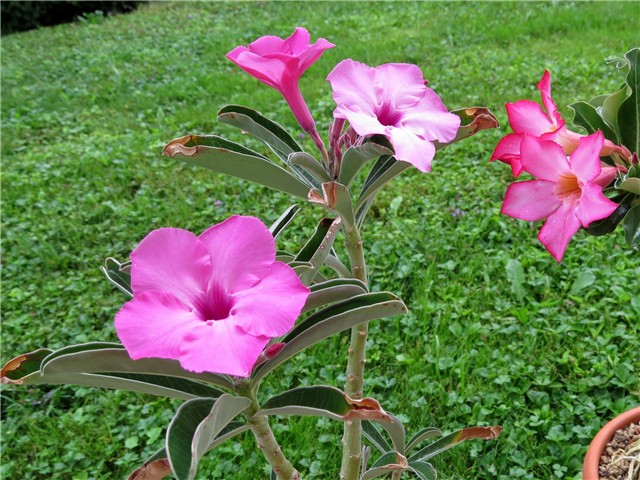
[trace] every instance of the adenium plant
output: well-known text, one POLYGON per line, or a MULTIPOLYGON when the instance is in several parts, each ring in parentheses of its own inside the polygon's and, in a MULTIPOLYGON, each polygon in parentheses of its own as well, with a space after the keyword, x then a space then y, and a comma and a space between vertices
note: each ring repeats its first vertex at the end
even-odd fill
MULTIPOLYGON (((328 75, 336 105, 326 144, 298 86, 302 75, 333 44, 322 38, 311 44, 309 32, 299 26, 288 39, 269 36, 232 50, 227 57, 252 76, 281 93, 304 132, 309 135, 318 153, 305 152, 293 135, 276 122, 245 106, 229 105, 219 110, 218 119, 261 141, 272 153, 257 151, 216 135, 185 135, 168 143, 163 152, 166 156, 267 186, 319 207, 316 230, 296 253, 277 250, 275 242, 301 208, 290 206, 270 228, 254 217, 232 216, 198 235, 176 227, 151 231, 124 262, 107 258, 102 271, 129 298, 115 316, 115 330, 122 343, 96 342, 74 345, 54 351, 44 348, 13 358, 2 370, 2 383, 21 385, 46 383, 86 385, 135 391, 185 400, 167 428, 164 445, 129 476, 130 480, 159 479, 169 475, 181 480, 194 479, 202 456, 240 433, 251 430, 272 471, 272 478, 297 479, 302 475, 287 458, 288 445, 280 446, 270 427, 271 416, 321 415, 344 423, 341 480, 367 480, 387 476, 397 479, 404 475, 430 480, 437 475, 429 460, 439 453, 468 439, 494 439, 502 432, 499 426, 468 427, 443 436, 439 429, 411 427, 417 433, 407 438, 404 424, 384 408, 384 399, 366 398, 364 378, 365 352, 370 321, 390 321, 408 309, 394 293, 369 291, 362 228, 369 208, 382 188, 409 167, 427 173, 439 150, 499 124, 485 106, 449 110, 427 83, 419 66, 397 63, 372 67, 348 58, 338 64, 328 75), (259 389, 264 378, 303 349, 350 329, 345 385, 296 386, 265 399, 259 389), (344 240, 348 258, 342 258, 333 247, 338 237, 344 240)), ((638 244, 638 203, 637 116, 630 114, 629 102, 637 104, 637 50, 627 53, 627 83, 613 100, 595 100, 590 104, 574 104, 577 124, 587 129, 587 136, 568 131, 551 98, 548 71, 540 84, 546 113, 536 104, 524 100, 507 106, 514 132, 501 141, 492 157, 510 164, 516 176, 526 172, 536 178, 509 186, 502 212, 529 221, 547 218, 539 238, 559 262, 570 239, 578 229, 619 223, 626 214, 625 229, 632 245, 638 244)))

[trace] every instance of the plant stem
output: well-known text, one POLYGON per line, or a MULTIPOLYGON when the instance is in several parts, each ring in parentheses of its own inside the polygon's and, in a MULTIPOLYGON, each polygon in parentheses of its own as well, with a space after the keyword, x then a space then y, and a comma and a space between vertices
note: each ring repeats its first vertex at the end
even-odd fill
MULTIPOLYGON (((365 356, 366 343, 368 330, 368 323, 364 322, 352 328, 350 345, 348 350, 347 375, 345 386, 345 394, 354 399, 361 399, 363 395, 365 356)), ((340 480, 354 480, 358 478, 361 460, 361 425, 360 420, 345 421, 343 440, 343 455, 340 476, 340 480)), ((346 246, 350 260, 352 275, 367 284, 366 267, 360 234, 356 226, 345 225, 346 246)))
POLYGON ((260 449, 266 458, 272 469, 280 480, 300 480, 301 477, 299 473, 286 458, 273 434, 268 422, 268 417, 265 415, 254 415, 260 407, 253 392, 248 392, 247 396, 253 401, 248 411, 251 428, 260 449))

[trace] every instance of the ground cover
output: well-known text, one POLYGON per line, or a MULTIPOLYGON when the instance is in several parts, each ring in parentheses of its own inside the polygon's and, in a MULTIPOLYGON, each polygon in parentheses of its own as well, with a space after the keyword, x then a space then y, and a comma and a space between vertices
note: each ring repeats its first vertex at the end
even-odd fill
MULTIPOLYGON (((272 222, 292 199, 255 186, 184 165, 158 155, 165 142, 184 133, 222 133, 238 140, 236 132, 215 122, 216 112, 225 102, 249 105, 295 130, 295 121, 278 94, 245 75, 222 56, 235 46, 266 34, 288 35, 297 24, 337 45, 303 76, 302 89, 319 125, 328 124, 333 107, 325 77, 338 60, 349 57, 374 65, 391 61, 417 63, 449 108, 485 104, 496 112, 504 126, 439 154, 429 175, 411 171, 380 195, 364 234, 373 288, 397 292, 411 308, 410 316, 372 326, 366 390, 415 429, 429 424, 448 430, 473 424, 502 424, 505 430, 499 441, 467 445, 437 461, 442 478, 505 479, 579 478, 581 455, 603 419, 638 402, 638 256, 626 251, 622 234, 596 239, 577 235, 559 266, 534 239, 538 227, 499 215, 499 208, 510 174, 505 166, 487 164, 494 145, 507 129, 503 103, 523 98, 539 100, 535 85, 546 67, 552 71, 554 98, 560 106, 616 89, 621 80, 603 60, 637 46, 638 18, 634 3, 275 3, 156 3, 133 14, 3 37, 2 46, 2 361, 35 348, 96 340, 116 340, 112 319, 125 298, 104 280, 97 268, 107 255, 123 259, 149 230, 168 225, 198 231, 235 213, 252 214, 272 222)), ((83 388, 48 387, 2 388, 2 477, 8 479, 71 478, 79 480, 121 478, 158 447, 175 403, 139 395, 83 388)), ((322 419, 294 419, 274 425, 287 453, 308 478, 337 478, 341 426, 322 419)), ((281 371, 277 387, 322 382, 342 386, 347 335, 303 353, 281 371)), ((200 478, 265 478, 264 463, 248 434, 242 442, 225 444, 206 465, 215 475, 200 478)), ((280 246, 293 248, 302 241, 321 211, 305 204, 299 221, 280 246)))

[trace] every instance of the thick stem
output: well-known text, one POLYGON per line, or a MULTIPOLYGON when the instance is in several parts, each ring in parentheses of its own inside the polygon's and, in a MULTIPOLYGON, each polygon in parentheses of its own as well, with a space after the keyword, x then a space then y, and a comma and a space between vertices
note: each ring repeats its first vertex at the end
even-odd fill
POLYGON ((252 403, 249 409, 249 422, 259 447, 266 458, 272 469, 280 480, 300 480, 301 477, 299 473, 286 458, 273 434, 268 422, 268 417, 265 415, 254 415, 259 409, 259 405, 254 396, 250 396, 252 403))
MULTIPOLYGON (((368 328, 368 324, 364 322, 352 328, 350 345, 348 350, 347 375, 345 386, 345 392, 350 398, 359 399, 363 398, 364 368, 366 362, 365 353, 368 328)), ((345 421, 343 440, 343 455, 340 476, 341 480, 354 480, 358 478, 361 460, 361 425, 359 420, 345 421)), ((345 227, 346 245, 351 265, 352 275, 367 284, 366 267, 360 234, 356 226, 345 227)))

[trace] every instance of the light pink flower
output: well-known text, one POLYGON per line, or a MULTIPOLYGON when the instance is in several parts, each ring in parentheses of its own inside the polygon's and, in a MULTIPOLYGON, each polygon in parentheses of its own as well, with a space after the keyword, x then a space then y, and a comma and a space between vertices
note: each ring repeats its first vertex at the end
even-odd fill
POLYGON ((521 160, 523 169, 538 179, 514 183, 507 189, 501 212, 512 217, 528 221, 546 220, 537 237, 559 263, 571 238, 581 226, 586 227, 592 222, 608 217, 619 206, 602 194, 602 186, 596 183, 601 171, 601 163, 599 157, 604 141, 602 133, 598 131, 594 134, 580 138, 578 146, 569 159, 564 153, 561 146, 552 141, 540 139, 527 134, 523 135, 521 147, 521 160))
MULTIPOLYGON (((542 100, 546 113, 537 102, 526 100, 520 100, 514 103, 507 103, 506 108, 510 124, 514 132, 500 140, 492 155, 491 160, 500 160, 510 165, 514 176, 519 176, 523 170, 521 159, 521 143, 524 135, 534 136, 544 140, 550 140, 559 144, 566 155, 570 155, 578 147, 580 139, 585 136, 568 130, 551 96, 551 81, 549 73, 546 69, 537 87, 541 93, 542 100)), ((608 156, 617 148, 610 140, 605 140, 599 156, 608 156)))
POLYGON ((119 337, 132 359, 155 358, 177 359, 185 370, 197 372, 210 372, 247 377, 270 339, 287 333, 293 326, 310 292, 289 266, 275 260, 275 243, 270 231, 255 217, 233 216, 223 222, 209 228, 199 236, 183 229, 165 228, 152 231, 132 253, 131 284, 134 298, 123 306, 116 316, 115 325, 119 337))
POLYGON ((313 118, 301 94, 298 83, 300 76, 322 55, 323 51, 336 46, 321 37, 314 44, 310 44, 310 35, 306 29, 297 27, 292 35, 284 40, 275 36, 263 36, 247 46, 238 46, 225 56, 255 78, 279 91, 288 103, 295 117, 303 129, 309 133, 316 133, 316 128, 313 118))
POLYGON ((333 96, 337 106, 334 112, 334 118, 347 119, 359 136, 381 134, 388 138, 394 147, 396 159, 410 163, 423 172, 429 171, 435 151, 434 141, 447 142, 454 139, 460 125, 460 120, 457 115, 449 113, 436 93, 425 85, 425 81, 421 71, 416 65, 404 64, 386 64, 373 68, 361 63, 348 59, 339 63, 327 77, 332 86, 333 96))

